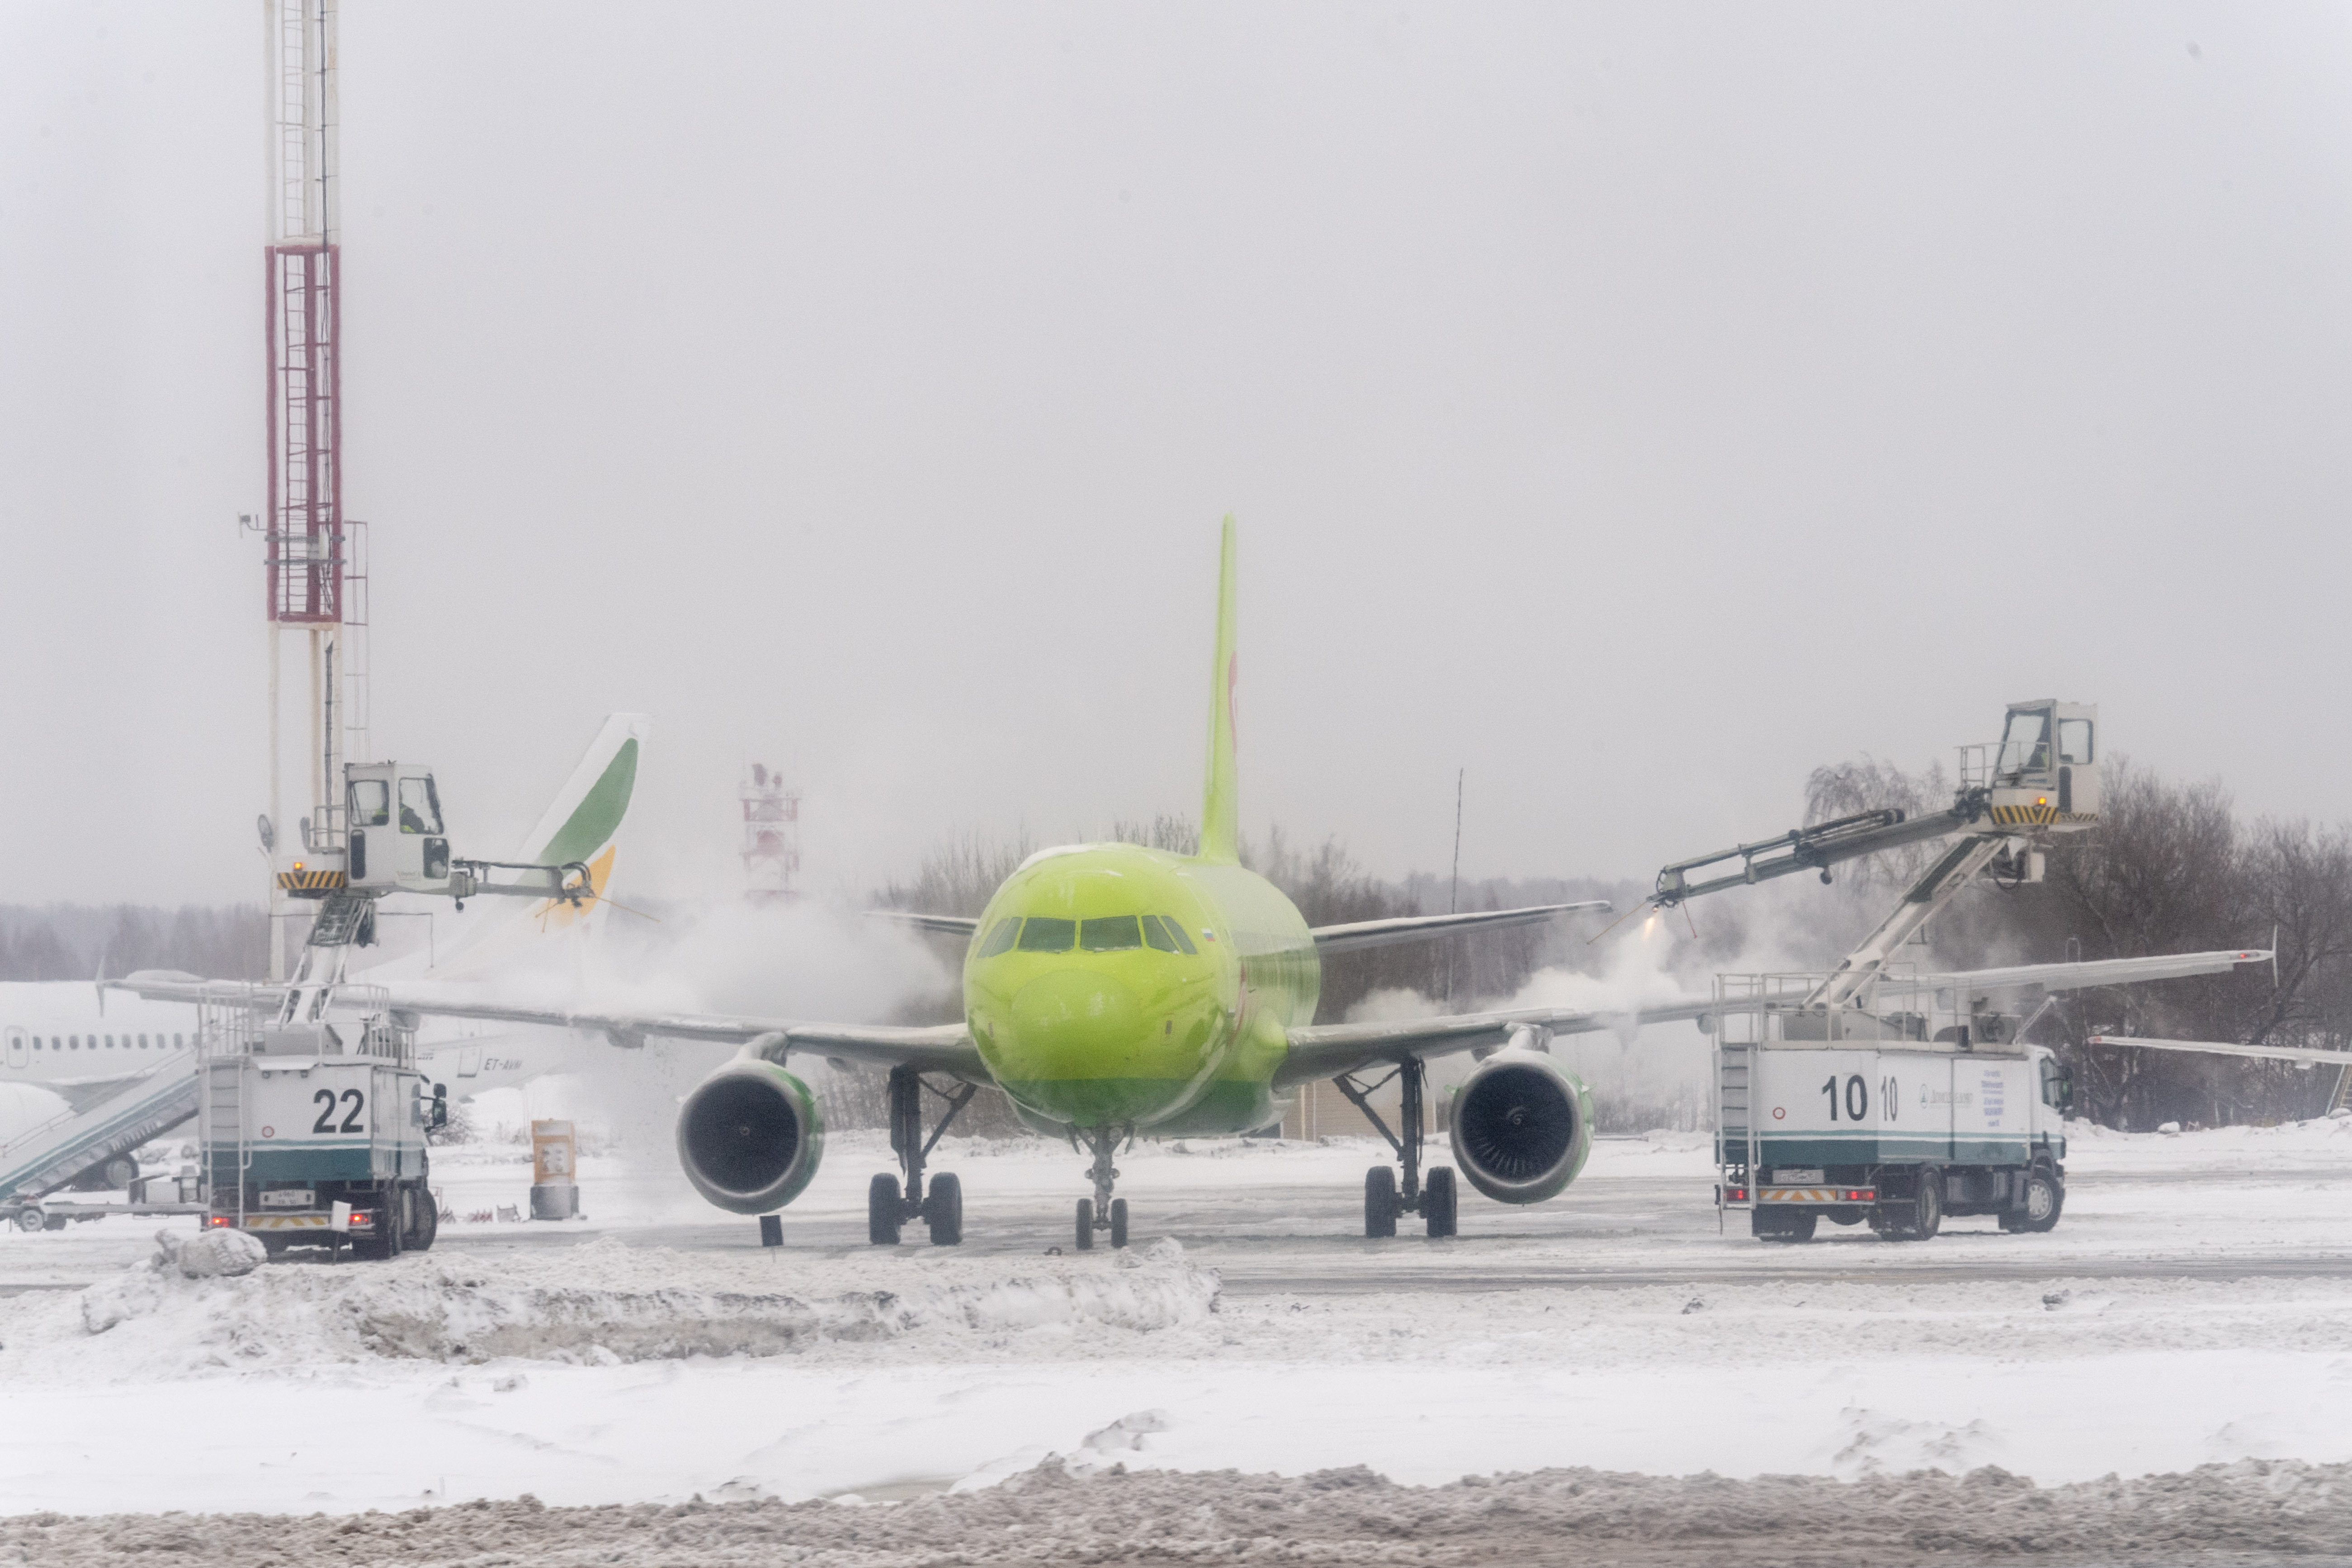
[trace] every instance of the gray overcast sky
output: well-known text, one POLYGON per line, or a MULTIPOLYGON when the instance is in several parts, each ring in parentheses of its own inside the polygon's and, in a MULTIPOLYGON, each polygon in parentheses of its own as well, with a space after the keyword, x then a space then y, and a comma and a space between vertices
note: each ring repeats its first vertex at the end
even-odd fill
MULTIPOLYGON (((1865 750, 1914 766, 1993 732, 2004 700, 2047 694, 2101 702, 2108 743, 2176 774, 2223 776, 2247 809, 2344 816, 2344 520, 2352 378, 2352 13, 2338 5, 641 6, 343 1, 347 506, 375 523, 376 749, 436 763, 465 853, 509 849, 611 708, 653 713, 636 873, 663 891, 728 875, 739 763, 777 759, 803 783, 812 880, 862 885, 960 826, 1063 838, 1197 802, 1217 518, 1242 519, 1244 821, 1339 836, 1380 872, 1444 866, 1456 765, 1469 770, 1465 872, 1623 874, 1789 825, 1808 768, 1865 750)), ((0 9, 1 900, 257 897, 250 821, 265 801, 261 572, 233 521, 262 498, 260 21, 254 3, 13 4, 0 9)))

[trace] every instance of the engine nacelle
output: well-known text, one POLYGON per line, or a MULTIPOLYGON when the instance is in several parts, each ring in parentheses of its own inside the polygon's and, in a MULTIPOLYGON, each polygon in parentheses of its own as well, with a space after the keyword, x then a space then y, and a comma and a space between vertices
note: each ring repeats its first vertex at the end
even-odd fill
POLYGON ((1544 1053, 1516 1047, 1496 1052, 1476 1068, 1452 1100, 1450 1139, 1457 1165, 1470 1184, 1489 1198, 1513 1205, 1536 1204, 1556 1195, 1580 1173, 1591 1153, 1592 1118, 1591 1097, 1586 1086, 1544 1053))
POLYGON ((727 1063, 684 1097, 677 1123, 677 1142, 681 1163, 690 1182, 706 1199, 722 1208, 743 1215, 767 1214, 790 1203, 804 1189, 819 1167, 824 1143, 823 1114, 808 1087, 777 1064, 748 1057, 727 1063))

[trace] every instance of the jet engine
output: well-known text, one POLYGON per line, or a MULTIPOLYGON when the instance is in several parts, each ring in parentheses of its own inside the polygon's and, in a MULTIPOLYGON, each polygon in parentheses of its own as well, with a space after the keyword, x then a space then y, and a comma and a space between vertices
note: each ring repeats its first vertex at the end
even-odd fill
POLYGON ((1592 1115, 1590 1093, 1582 1082, 1542 1052, 1516 1046, 1496 1053, 1475 1068, 1454 1099, 1451 1118, 1451 1142, 1457 1165, 1470 1184, 1487 1197, 1507 1204, 1530 1205, 1555 1196, 1580 1173, 1591 1152, 1592 1115))
POLYGON ((684 1171, 696 1189, 714 1205, 740 1214, 757 1215, 777 1210, 799 1195, 817 1171, 824 1142, 822 1113, 808 1086, 776 1064, 747 1056, 724 1065, 684 1097, 677 1123, 677 1144, 684 1171))

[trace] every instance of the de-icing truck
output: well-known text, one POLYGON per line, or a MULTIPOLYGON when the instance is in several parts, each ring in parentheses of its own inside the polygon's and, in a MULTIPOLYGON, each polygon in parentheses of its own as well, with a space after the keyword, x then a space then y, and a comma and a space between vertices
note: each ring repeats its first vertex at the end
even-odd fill
MULTIPOLYGON (((2095 707, 2042 700, 2010 705, 1998 744, 1961 748, 1958 784, 1949 810, 1911 816, 1898 809, 1864 813, 1664 868, 1652 902, 1661 908, 1706 893, 1808 870, 1829 881, 1832 866, 1868 854, 1950 840, 1875 931, 1828 973, 1719 975, 1708 1026, 1714 1031, 1719 1209, 1749 1209, 1755 1236, 1782 1242, 1811 1239, 1820 1219, 1870 1226, 1890 1239, 1933 1237, 1946 1215, 1994 1214, 2006 1229, 2049 1230, 2063 1205, 2064 1121, 2071 1088, 2049 1050, 2023 1043, 2057 984, 2089 983, 2092 965, 2040 966, 2087 972, 2077 976, 2018 970, 2009 977, 2042 980, 2042 1005, 2025 1016, 1989 1009, 1994 971, 1917 977, 1893 960, 1940 909, 1970 884, 2040 881, 2050 839, 2097 825, 2101 794, 2095 707)), ((2208 954, 2150 974, 2224 967, 2246 955, 2208 954)))
POLYGON ((277 878, 281 890, 317 906, 297 973, 283 985, 202 981, 193 976, 144 973, 113 984, 142 994, 199 1005, 198 1120, 209 1205, 205 1225, 254 1234, 273 1255, 293 1246, 350 1246, 357 1257, 384 1258, 433 1244, 439 1216, 430 1191, 425 1133, 447 1121, 446 1092, 415 1065, 415 1016, 394 1005, 385 989, 345 979, 351 950, 372 942, 377 901, 396 892, 464 899, 499 895, 579 904, 595 894, 586 865, 495 862, 453 858, 432 771, 415 763, 345 764, 341 803, 304 824, 302 850, 277 878))
POLYGON ((1968 1009, 1968 998, 1886 973, 1853 1006, 1807 1006, 1822 975, 1726 975, 1717 980, 1716 1070, 1720 1207, 1749 1209, 1754 1236, 1795 1243, 1811 1239, 1822 1217, 1844 1226, 1864 1222, 1888 1239, 1930 1238, 1947 1215, 1996 1215, 2002 1229, 2042 1231, 2056 1226, 2063 1205, 2064 1115, 2072 1088, 2049 1049, 2018 1042, 2016 1016, 1968 1009))

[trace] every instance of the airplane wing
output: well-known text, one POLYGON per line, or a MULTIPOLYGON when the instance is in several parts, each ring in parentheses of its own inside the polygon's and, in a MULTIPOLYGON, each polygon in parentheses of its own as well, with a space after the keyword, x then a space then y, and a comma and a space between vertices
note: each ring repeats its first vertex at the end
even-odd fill
POLYGON ((2240 965, 2270 961, 2270 950, 2227 950, 2222 951, 2067 963, 2021 965, 1956 973, 1918 974, 1916 981, 1923 988, 1979 992, 2038 989, 2053 991, 2119 984, 2224 972, 2240 965))
POLYGON ((929 932, 961 936, 969 939, 977 932, 978 919, 926 914, 919 912, 877 909, 866 910, 868 918, 878 919, 929 932))
MULTIPOLYGON (((641 1047, 650 1037, 742 1044, 768 1036, 782 1036, 788 1050, 880 1066, 908 1065, 985 1083, 992 1081, 963 1024, 926 1026, 834 1025, 747 1016, 604 1012, 541 1007, 467 999, 438 990, 425 992, 398 986, 380 988, 393 1011, 415 1016, 467 1018, 604 1034, 614 1046, 641 1047)), ((179 972, 142 971, 105 984, 156 1000, 236 1003, 273 1000, 283 996, 284 987, 240 982, 206 981, 179 972)))
POLYGON ((921 1071, 944 1073, 984 1084, 993 1082, 962 1024, 921 1026, 835 1025, 747 1016, 640 1014, 532 1007, 393 992, 388 1000, 393 1010, 424 1016, 471 1018, 604 1034, 615 1046, 640 1047, 652 1037, 740 1045, 772 1036, 782 1037, 786 1050, 868 1065, 914 1067, 921 1071))
POLYGON ((276 1005, 283 1002, 285 986, 259 982, 209 980, 180 971, 142 970, 119 979, 101 980, 101 990, 122 990, 148 1000, 192 1003, 247 1004, 276 1005))
POLYGON ((1555 1035, 1629 1029, 1649 1023, 1693 1020, 1717 1010, 1712 997, 1681 997, 1633 1008, 1601 1010, 1554 1008, 1517 1009, 1420 1019, 1297 1026, 1288 1031, 1288 1053, 1274 1076, 1276 1087, 1287 1087, 1347 1072, 1377 1063, 1437 1057, 1504 1044, 1517 1028, 1533 1026, 1555 1035))
POLYGON ((1320 954, 1360 951, 1465 932, 1513 929, 1548 921, 1559 914, 1575 911, 1608 911, 1612 906, 1604 900, 1507 910, 1396 918, 1318 927, 1311 931, 1320 954))
MULTIPOLYGON (((1320 927, 1312 931, 1318 952, 1325 954, 1365 950, 1469 931, 1507 930, 1538 923, 1568 911, 1608 911, 1612 906, 1604 900, 1515 909, 1387 919, 1320 927)), ((978 920, 889 910, 872 910, 867 915, 924 931, 971 938, 977 933, 978 920)))
POLYGON ((2121 1036, 2099 1035, 2089 1037, 2086 1043, 2093 1045, 2138 1047, 2181 1052, 2211 1054, 2248 1058, 2292 1061, 2306 1067, 2327 1065, 2352 1068, 2352 1052, 2217 1042, 2186 1041, 2121 1036))

